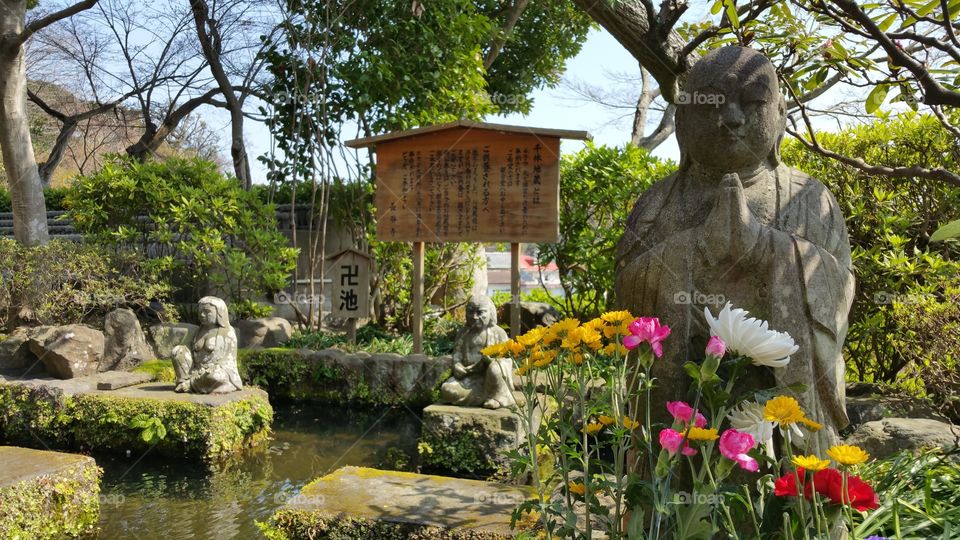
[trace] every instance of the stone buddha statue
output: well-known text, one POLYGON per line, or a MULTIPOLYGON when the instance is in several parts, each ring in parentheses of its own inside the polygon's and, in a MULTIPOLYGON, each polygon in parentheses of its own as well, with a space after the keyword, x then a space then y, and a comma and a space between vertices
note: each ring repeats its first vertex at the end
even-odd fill
POLYGON ((466 325, 455 341, 453 357, 453 374, 440 386, 441 402, 464 406, 482 406, 491 410, 515 405, 513 377, 514 367, 512 359, 506 358, 488 358, 479 351, 489 346, 504 342, 509 339, 505 331, 497 325, 496 307, 489 297, 477 295, 469 300, 466 307, 466 325))
POLYGON ((617 249, 616 290, 618 304, 636 314, 658 317, 674 331, 664 345, 664 355, 654 363, 653 374, 658 380, 651 408, 653 417, 666 422, 664 404, 668 400, 687 399, 690 382, 681 367, 686 360, 700 362, 710 332, 703 315, 706 306, 715 314, 728 302, 769 323, 770 328, 789 333, 800 348, 784 368, 750 366, 742 389, 764 389, 801 383, 806 389, 793 394, 810 417, 824 424, 824 428, 804 443, 820 454, 838 439, 837 432, 849 423, 845 411, 844 362, 841 354, 854 288, 850 248, 844 219, 833 196, 818 180, 781 164, 779 149, 787 120, 774 66, 760 53, 744 47, 723 47, 706 54, 689 72, 675 117, 681 158, 678 172, 656 183, 637 200, 617 249))
POLYGON ((237 336, 230 324, 227 307, 224 301, 218 297, 207 296, 198 300, 199 316, 201 325, 191 349, 183 345, 176 346, 173 350, 173 363, 176 376, 175 391, 207 394, 212 393, 226 393, 240 390, 242 385, 237 366, 237 336))

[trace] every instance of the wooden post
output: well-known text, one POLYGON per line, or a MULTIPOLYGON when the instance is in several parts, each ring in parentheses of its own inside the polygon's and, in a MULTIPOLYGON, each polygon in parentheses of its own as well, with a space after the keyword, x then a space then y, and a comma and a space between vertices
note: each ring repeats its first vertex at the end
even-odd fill
POLYGON ((346 329, 348 340, 351 345, 356 345, 357 319, 352 317, 347 319, 347 324, 346 329))
POLYGON ((515 338, 521 334, 520 299, 520 243, 511 243, 511 296, 512 300, 511 319, 510 323, 511 327, 511 336, 515 338))
POLYGON ((424 242, 413 242, 413 300, 413 353, 418 354, 423 354, 423 288, 424 266, 424 242))

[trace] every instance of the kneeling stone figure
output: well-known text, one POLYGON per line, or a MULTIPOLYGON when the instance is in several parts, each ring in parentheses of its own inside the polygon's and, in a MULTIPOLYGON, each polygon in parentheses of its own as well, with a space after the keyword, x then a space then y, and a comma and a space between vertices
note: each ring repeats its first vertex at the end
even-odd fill
POLYGON ((214 393, 225 393, 242 390, 242 383, 237 366, 237 336, 230 324, 227 306, 222 299, 208 295, 198 302, 201 327, 194 341, 192 349, 180 344, 173 349, 173 363, 176 376, 176 391, 205 394, 214 393))

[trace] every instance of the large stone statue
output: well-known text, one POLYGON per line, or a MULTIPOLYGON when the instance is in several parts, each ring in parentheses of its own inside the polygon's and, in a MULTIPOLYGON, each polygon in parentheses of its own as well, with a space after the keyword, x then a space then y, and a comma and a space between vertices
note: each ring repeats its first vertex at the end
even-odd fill
POLYGON ((513 378, 514 366, 510 358, 489 358, 479 353, 483 348, 509 340, 505 331, 497 325, 497 318, 495 305, 487 296, 476 295, 470 299, 466 307, 466 325, 456 339, 453 357, 454 363, 452 376, 441 385, 441 402, 464 406, 482 406, 486 408, 493 409, 515 405, 513 378))
POLYGON ((199 316, 201 325, 191 349, 181 344, 173 348, 173 362, 176 375, 176 392, 208 393, 227 393, 242 389, 242 382, 237 369, 237 336, 230 324, 227 307, 224 301, 216 297, 208 296, 199 300, 199 316))
POLYGON ((656 316, 674 330, 652 372, 658 381, 651 408, 654 417, 663 419, 665 401, 688 398, 689 381, 682 368, 683 361, 701 359, 710 331, 704 319, 704 306, 716 314, 726 301, 750 312, 751 316, 767 320, 772 329, 788 332, 800 348, 785 368, 751 367, 742 389, 804 384, 807 390, 795 395, 809 416, 826 425, 813 439, 811 449, 822 455, 827 446, 837 441, 837 431, 847 425, 844 384, 844 362, 841 355, 854 288, 850 249, 844 219, 834 198, 819 181, 780 163, 779 149, 786 123, 785 105, 778 88, 777 75, 771 62, 758 52, 743 47, 725 47, 710 52, 689 71, 675 118, 681 158, 678 172, 656 183, 637 200, 617 250, 616 293, 621 306, 638 315, 656 316))

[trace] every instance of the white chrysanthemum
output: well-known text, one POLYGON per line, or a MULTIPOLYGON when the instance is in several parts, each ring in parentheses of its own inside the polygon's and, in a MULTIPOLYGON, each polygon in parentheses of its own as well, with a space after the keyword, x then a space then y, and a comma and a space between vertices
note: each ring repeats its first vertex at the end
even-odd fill
POLYGON ((717 318, 713 317, 708 308, 704 307, 704 314, 711 331, 711 335, 720 337, 726 345, 728 351, 750 358, 754 364, 778 368, 786 366, 789 362, 789 356, 799 349, 789 334, 769 329, 767 322, 747 316, 748 312, 739 308, 735 308, 728 302, 720 312, 717 318))
POLYGON ((755 402, 744 402, 737 408, 732 410, 728 415, 730 421, 731 427, 742 433, 747 433, 753 436, 755 440, 761 443, 769 443, 773 439, 774 422, 765 420, 764 415, 764 406, 755 402))

